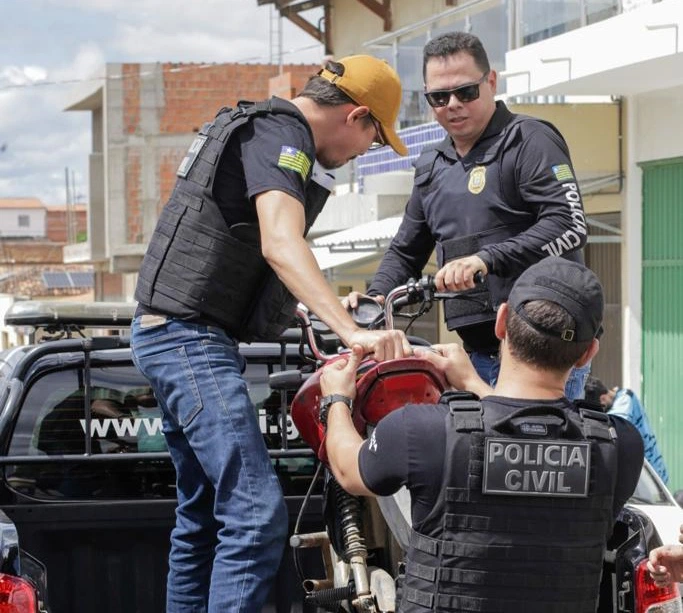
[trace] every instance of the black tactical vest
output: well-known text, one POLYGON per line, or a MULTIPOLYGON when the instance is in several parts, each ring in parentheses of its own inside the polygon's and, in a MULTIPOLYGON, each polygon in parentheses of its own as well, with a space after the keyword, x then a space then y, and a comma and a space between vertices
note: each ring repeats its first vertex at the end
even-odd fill
POLYGON ((616 434, 604 414, 592 411, 532 406, 511 412, 485 402, 453 400, 446 420, 447 444, 444 480, 438 504, 410 539, 400 612, 442 611, 494 613, 594 613, 597 606, 604 550, 613 525, 613 498, 616 482, 616 434))
MULTIPOLYGON (((135 297, 140 304, 149 309, 182 319, 208 321, 223 328, 235 338, 245 341, 275 338, 292 322, 297 302, 268 265, 261 253, 258 224, 228 224, 213 197, 213 184, 218 164, 232 133, 255 117, 269 113, 284 113, 297 117, 310 130, 303 116, 293 105, 274 97, 269 100, 257 103, 241 103, 234 109, 223 108, 212 122, 204 125, 180 165, 174 191, 162 211, 141 266, 135 297)), ((307 233, 329 196, 329 190, 310 179, 306 189, 305 216, 307 233)))
MULTIPOLYGON (((537 222, 534 211, 524 204, 517 188, 514 165, 514 152, 505 157, 505 153, 518 146, 522 137, 522 123, 530 118, 523 115, 514 115, 512 119, 495 138, 475 146, 474 154, 455 164, 446 161, 443 153, 451 144, 448 136, 433 149, 424 152, 416 162, 415 185, 419 191, 428 225, 431 209, 447 210, 458 223, 458 237, 436 235, 437 260, 439 268, 449 261, 474 254, 487 245, 502 242, 525 231, 537 222)), ((507 299, 516 278, 499 276, 491 271, 482 285, 461 294, 460 298, 444 302, 446 323, 449 330, 495 319, 495 311, 507 299)), ((582 261, 581 253, 573 252, 562 256, 573 261, 582 261)), ((436 228, 440 224, 429 224, 436 228)))

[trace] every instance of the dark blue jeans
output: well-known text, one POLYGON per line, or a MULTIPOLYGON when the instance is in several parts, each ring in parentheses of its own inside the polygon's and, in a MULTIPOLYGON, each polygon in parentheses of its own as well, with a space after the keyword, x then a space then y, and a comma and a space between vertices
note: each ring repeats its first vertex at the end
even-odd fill
POLYGON ((172 319, 146 318, 134 319, 131 336, 134 361, 153 388, 162 411, 163 430, 177 474, 177 494, 176 525, 172 532, 167 589, 167 613, 260 612, 280 562, 288 526, 288 518, 280 485, 272 466, 242 374, 245 362, 235 341, 218 328, 172 319))
MULTIPOLYGON (((471 352, 470 358, 477 372, 482 379, 493 387, 497 381, 500 369, 500 359, 498 354, 489 354, 478 352, 471 352)), ((585 392, 584 388, 586 380, 590 372, 590 361, 587 365, 580 368, 573 368, 566 383, 565 390, 565 396, 571 400, 583 399, 585 396, 585 392)))

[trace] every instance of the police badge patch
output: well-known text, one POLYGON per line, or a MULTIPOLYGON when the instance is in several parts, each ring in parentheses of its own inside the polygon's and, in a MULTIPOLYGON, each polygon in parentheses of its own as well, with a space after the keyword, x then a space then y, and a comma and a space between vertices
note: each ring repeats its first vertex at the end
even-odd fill
POLYGON ((196 136, 186 155, 181 162, 176 173, 178 177, 186 178, 208 138, 206 135, 200 134, 196 136))
POLYGON ((486 182, 486 166, 476 166, 471 170, 468 183, 468 190, 473 194, 478 194, 482 192, 485 186, 486 182))
POLYGON ((590 442, 570 442, 563 440, 539 440, 503 438, 486 438, 482 492, 486 494, 497 494, 531 496, 566 497, 587 497, 589 488, 590 462, 590 442))

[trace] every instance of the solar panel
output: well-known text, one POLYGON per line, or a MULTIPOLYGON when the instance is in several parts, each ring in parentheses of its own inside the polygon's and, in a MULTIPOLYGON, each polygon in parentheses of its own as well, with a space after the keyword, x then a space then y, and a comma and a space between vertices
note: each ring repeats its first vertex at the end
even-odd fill
POLYGON ((71 279, 73 287, 84 288, 89 288, 93 287, 94 283, 94 274, 91 270, 87 272, 72 272, 68 273, 71 279))
POLYGON ((43 272, 42 275, 44 283, 47 289, 53 289, 70 288, 72 287, 71 280, 68 273, 64 272, 43 272))
POLYGON ((94 284, 94 273, 90 271, 74 272, 56 271, 43 272, 42 276, 44 284, 47 289, 80 288, 91 288, 94 284))

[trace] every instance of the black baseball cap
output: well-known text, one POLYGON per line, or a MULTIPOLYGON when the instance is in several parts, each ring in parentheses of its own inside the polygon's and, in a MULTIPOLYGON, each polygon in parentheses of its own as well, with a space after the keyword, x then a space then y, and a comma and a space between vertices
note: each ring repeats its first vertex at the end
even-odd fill
POLYGON ((508 304, 525 322, 540 333, 560 338, 568 342, 584 342, 600 336, 602 332, 602 322, 604 306, 603 288, 598 278, 592 271, 582 264, 559 257, 547 257, 536 263, 523 272, 515 283, 509 295, 508 304), (527 303, 535 300, 547 300, 564 308, 574 319, 574 328, 560 331, 550 329, 532 320, 524 308, 527 303))

